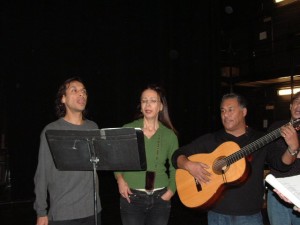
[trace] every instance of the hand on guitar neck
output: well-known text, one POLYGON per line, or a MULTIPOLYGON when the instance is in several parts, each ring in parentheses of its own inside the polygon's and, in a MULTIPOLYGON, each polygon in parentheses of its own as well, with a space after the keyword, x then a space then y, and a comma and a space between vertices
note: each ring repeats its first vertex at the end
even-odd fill
POLYGON ((280 128, 280 132, 285 141, 288 146, 288 149, 282 157, 282 161, 286 164, 291 164, 296 159, 299 154, 295 155, 293 155, 293 153, 297 153, 299 148, 299 144, 298 135, 297 133, 298 127, 294 127, 294 126, 290 124, 286 124, 280 128))

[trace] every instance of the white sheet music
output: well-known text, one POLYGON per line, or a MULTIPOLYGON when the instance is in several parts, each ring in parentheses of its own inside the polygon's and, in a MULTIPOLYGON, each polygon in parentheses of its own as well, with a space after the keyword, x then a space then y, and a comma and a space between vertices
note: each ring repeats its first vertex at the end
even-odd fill
POLYGON ((268 174, 270 175, 267 175, 265 180, 276 189, 280 192, 287 198, 295 205, 300 208, 300 175, 293 176, 289 177, 281 178, 275 178, 272 174, 268 174))

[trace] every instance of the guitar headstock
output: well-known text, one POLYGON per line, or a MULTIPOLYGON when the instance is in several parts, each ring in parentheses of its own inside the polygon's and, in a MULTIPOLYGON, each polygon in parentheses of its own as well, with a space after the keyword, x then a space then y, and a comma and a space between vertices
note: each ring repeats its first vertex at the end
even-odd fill
POLYGON ((291 124, 295 129, 295 130, 299 131, 300 129, 300 118, 293 120, 290 122, 291 124))

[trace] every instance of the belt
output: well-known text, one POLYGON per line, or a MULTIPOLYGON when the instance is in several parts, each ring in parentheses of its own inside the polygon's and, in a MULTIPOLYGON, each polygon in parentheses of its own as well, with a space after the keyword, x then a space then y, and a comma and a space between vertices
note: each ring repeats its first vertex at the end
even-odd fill
POLYGON ((135 193, 143 194, 152 195, 160 191, 162 191, 166 189, 166 187, 162 187, 164 188, 157 188, 152 190, 138 189, 131 189, 132 192, 135 193))

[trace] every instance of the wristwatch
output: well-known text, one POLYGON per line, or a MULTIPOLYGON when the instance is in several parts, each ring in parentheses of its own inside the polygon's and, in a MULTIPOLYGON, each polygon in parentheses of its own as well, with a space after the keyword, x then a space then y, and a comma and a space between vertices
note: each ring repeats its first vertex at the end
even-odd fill
POLYGON ((299 147, 296 151, 292 152, 292 151, 289 146, 287 149, 290 154, 290 155, 294 156, 298 156, 296 155, 298 154, 300 150, 299 147))

